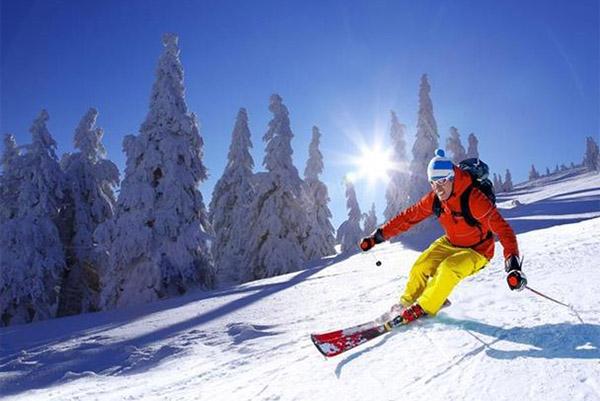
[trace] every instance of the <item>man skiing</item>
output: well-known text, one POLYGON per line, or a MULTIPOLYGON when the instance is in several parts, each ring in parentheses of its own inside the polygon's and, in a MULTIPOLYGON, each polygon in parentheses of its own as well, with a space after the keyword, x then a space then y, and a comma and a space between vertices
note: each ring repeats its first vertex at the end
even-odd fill
POLYGON ((494 254, 494 233, 498 236, 504 250, 506 276, 510 290, 521 290, 527 283, 525 275, 522 271, 517 241, 513 230, 500 214, 491 200, 478 188, 474 184, 472 175, 455 165, 445 155, 443 150, 438 149, 435 156, 428 165, 427 173, 432 190, 412 206, 402 212, 379 228, 370 236, 362 239, 360 246, 363 251, 367 251, 376 245, 408 230, 413 226, 434 214, 439 215, 438 220, 446 233, 421 254, 411 269, 406 287, 401 297, 397 312, 406 324, 425 315, 435 315, 441 308, 455 286, 463 279, 478 272, 490 261, 494 254))

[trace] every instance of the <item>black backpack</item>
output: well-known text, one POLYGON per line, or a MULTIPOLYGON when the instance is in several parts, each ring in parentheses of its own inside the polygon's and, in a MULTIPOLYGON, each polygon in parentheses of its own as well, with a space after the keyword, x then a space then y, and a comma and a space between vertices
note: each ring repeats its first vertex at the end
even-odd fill
MULTIPOLYGON (((496 198, 492 182, 488 179, 489 173, 489 168, 486 163, 477 158, 470 158, 460 162, 458 166, 461 170, 465 171, 472 177, 472 184, 462 194, 460 198, 461 209, 461 213, 453 212, 453 215, 463 217, 467 225, 479 227, 479 222, 474 218, 469 209, 469 198, 473 188, 477 188, 490 199, 491 202, 495 205, 496 198)), ((442 212, 441 202, 437 196, 434 196, 433 209, 433 213, 439 218, 442 212)))

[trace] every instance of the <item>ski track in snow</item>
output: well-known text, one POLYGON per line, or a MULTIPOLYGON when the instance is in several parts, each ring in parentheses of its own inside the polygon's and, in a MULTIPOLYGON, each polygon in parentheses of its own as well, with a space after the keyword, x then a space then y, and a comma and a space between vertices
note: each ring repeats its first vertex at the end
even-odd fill
POLYGON ((513 193, 500 195, 500 206, 511 206, 502 212, 516 227, 521 250, 525 257, 524 269, 531 287, 574 307, 584 321, 582 325, 572 311, 525 290, 519 293, 507 290, 499 243, 495 258, 482 272, 464 281, 452 294, 453 305, 432 319, 425 319, 378 338, 337 357, 325 360, 311 344, 308 334, 344 327, 373 319, 396 302, 418 253, 399 244, 382 244, 368 254, 330 258, 308 270, 209 292, 194 292, 186 296, 122 310, 83 315, 0 329, 0 392, 6 400, 321 400, 409 399, 446 400, 600 400, 600 218, 591 218, 600 214, 600 175, 586 174, 571 176, 554 177, 544 188, 518 186, 513 193), (384 263, 380 268, 373 265, 376 258, 384 263))

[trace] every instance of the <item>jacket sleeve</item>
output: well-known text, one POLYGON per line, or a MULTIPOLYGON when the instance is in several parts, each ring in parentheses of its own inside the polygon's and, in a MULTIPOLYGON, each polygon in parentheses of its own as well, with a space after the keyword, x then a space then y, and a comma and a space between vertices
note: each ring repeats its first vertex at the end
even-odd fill
POLYGON ((412 227, 433 214, 433 201, 435 194, 430 192, 422 197, 417 203, 406 209, 386 223, 382 227, 383 236, 387 240, 399 234, 408 230, 412 227))
POLYGON ((519 251, 516 236, 512 228, 501 215, 495 205, 479 190, 475 188, 472 192, 469 201, 469 206, 473 217, 482 223, 487 224, 498 237, 503 248, 505 260, 512 255, 519 256, 519 251))

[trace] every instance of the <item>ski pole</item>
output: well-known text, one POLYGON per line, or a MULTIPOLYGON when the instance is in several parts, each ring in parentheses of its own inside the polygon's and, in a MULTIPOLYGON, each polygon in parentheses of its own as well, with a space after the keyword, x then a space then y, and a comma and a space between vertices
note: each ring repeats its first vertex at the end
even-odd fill
POLYGON ((369 253, 371 256, 371 258, 375 260, 375 264, 378 268, 379 267, 382 265, 382 262, 375 257, 373 253, 367 251, 369 248, 369 244, 366 242, 364 241, 359 244, 360 248, 365 252, 369 253))
POLYGON ((382 263, 381 261, 377 259, 375 263, 377 267, 379 267, 383 264, 382 263))
POLYGON ((378 267, 379 267, 383 264, 382 263, 379 259, 377 259, 373 253, 369 252, 369 255, 370 253, 372 259, 375 261, 375 265, 378 267))
POLYGON ((568 308, 575 314, 579 321, 583 324, 584 322, 580 316, 577 312, 571 305, 563 303, 552 298, 536 290, 535 290, 527 285, 523 287, 536 294, 551 301, 568 308))

